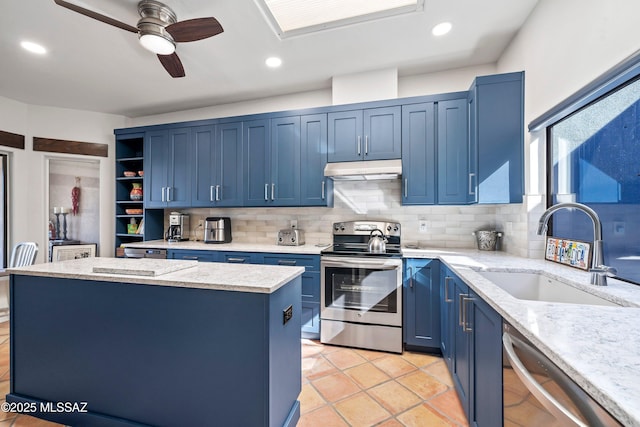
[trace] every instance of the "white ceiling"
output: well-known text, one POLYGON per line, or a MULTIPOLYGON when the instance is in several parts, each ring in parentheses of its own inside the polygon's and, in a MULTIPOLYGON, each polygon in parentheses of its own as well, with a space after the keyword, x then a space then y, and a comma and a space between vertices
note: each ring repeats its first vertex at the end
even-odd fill
MULTIPOLYGON (((402 76, 495 62, 534 8, 538 0, 425 0, 424 11, 416 14, 391 17, 341 28, 280 40, 271 28, 257 5, 251 0, 164 0, 181 20, 209 16, 217 17, 225 32, 212 38, 178 45, 177 50, 186 71, 186 78, 174 79, 168 75, 155 56, 140 46, 136 35, 86 17, 56 5, 52 0, 12 0, 3 2, 3 10, 0 16, 0 95, 25 103, 110 113, 135 117, 331 87, 331 76, 395 67, 402 76), (43 44, 49 51, 41 57, 27 52, 18 44, 25 39, 43 44), (430 32, 434 25, 445 20, 453 23, 453 31, 444 37, 436 38, 430 32), (268 69, 264 64, 266 57, 281 56, 284 64, 278 69, 268 69)), ((73 3, 135 26, 138 19, 137 0, 67 0, 73 3)))

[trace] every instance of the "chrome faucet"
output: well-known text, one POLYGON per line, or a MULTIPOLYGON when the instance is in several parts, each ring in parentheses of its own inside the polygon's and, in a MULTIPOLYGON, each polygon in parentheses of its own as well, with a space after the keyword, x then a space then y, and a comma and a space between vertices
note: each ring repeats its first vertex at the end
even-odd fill
POLYGON ((594 233, 593 252, 590 269, 591 275, 590 283, 594 285, 603 286, 607 286, 607 276, 612 277, 618 272, 615 268, 604 265, 603 245, 602 236, 602 227, 601 222, 596 212, 591 208, 583 204, 570 202, 565 202, 554 205, 550 207, 544 212, 540 218, 538 226, 537 234, 542 235, 546 234, 548 221, 552 214, 558 210, 563 209, 577 209, 583 212, 589 216, 593 223, 594 233))

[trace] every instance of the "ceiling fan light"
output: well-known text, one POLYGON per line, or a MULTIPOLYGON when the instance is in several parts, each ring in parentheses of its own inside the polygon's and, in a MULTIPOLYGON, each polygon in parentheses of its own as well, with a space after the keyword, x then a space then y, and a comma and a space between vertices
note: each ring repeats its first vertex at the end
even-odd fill
POLYGON ((175 44, 170 40, 161 36, 154 34, 142 34, 139 38, 141 45, 146 49, 154 53, 161 55, 169 55, 174 53, 175 49, 175 44))

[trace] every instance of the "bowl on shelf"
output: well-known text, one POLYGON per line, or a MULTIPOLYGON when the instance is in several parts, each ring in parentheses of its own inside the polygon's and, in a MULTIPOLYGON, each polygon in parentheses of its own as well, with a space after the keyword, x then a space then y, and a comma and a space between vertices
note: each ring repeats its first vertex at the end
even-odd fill
POLYGON ((132 171, 124 171, 124 173, 123 173, 125 177, 134 177, 136 176, 136 172, 132 171))
POLYGON ((145 176, 144 175, 144 171, 140 170, 142 171, 138 171, 138 175, 141 177, 145 176))
POLYGON ((125 213, 129 215, 142 215, 143 213, 143 209, 133 209, 129 208, 131 209, 125 209, 125 213))

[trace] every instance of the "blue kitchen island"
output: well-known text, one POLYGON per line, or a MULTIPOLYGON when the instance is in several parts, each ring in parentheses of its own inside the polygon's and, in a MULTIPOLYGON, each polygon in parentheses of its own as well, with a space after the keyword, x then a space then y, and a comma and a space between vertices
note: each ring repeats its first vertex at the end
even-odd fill
POLYGON ((12 269, 10 287, 11 387, 6 399, 11 409, 55 422, 76 426, 295 426, 299 417, 299 395, 301 388, 300 308, 302 267, 223 264, 173 260, 89 258, 12 269))

